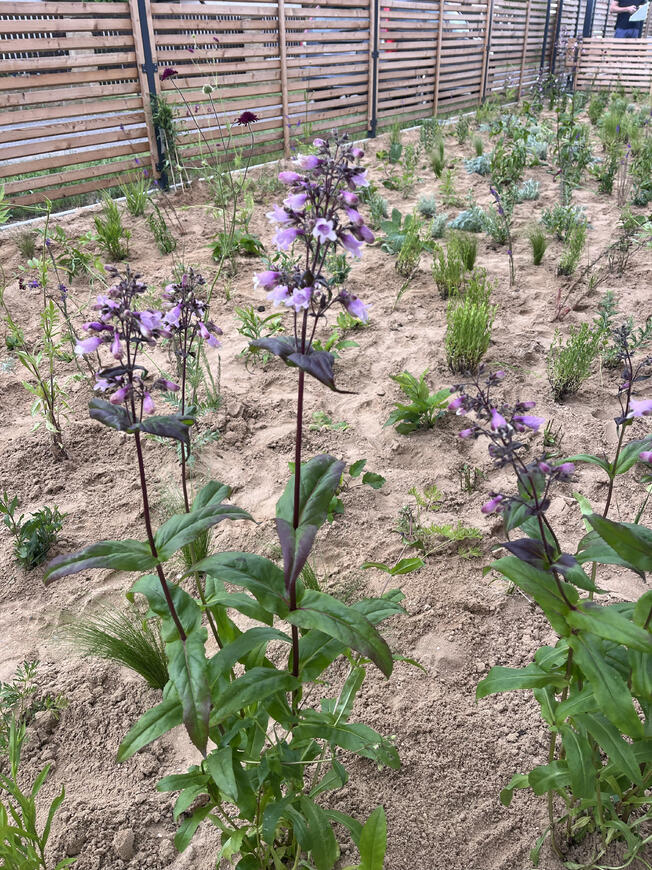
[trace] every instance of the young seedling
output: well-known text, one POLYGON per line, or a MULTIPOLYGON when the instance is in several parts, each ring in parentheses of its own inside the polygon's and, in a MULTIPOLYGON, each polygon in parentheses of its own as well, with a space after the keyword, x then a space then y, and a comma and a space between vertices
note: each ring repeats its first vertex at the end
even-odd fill
POLYGON ((432 428, 440 417, 444 415, 451 389, 445 388, 431 394, 425 379, 429 371, 425 370, 418 379, 407 371, 389 377, 402 389, 410 404, 395 402, 395 408, 383 426, 395 426, 397 432, 407 434, 418 429, 432 428))

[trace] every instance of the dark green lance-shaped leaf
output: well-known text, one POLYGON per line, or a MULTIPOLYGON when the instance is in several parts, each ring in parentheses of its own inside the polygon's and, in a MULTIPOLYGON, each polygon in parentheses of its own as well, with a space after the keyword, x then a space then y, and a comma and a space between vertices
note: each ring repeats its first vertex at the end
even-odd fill
POLYGON ((596 603, 587 601, 582 603, 582 608, 571 613, 568 617, 569 624, 574 627, 637 650, 652 655, 652 634, 634 623, 621 614, 613 607, 608 606, 602 607, 596 603))
MULTIPOLYGON (((148 602, 152 614, 162 618, 162 636, 164 641, 172 641, 178 638, 178 630, 170 612, 167 600, 158 575, 149 574, 141 577, 134 583, 126 597, 132 602, 136 593, 144 595, 148 602)), ((187 592, 177 585, 168 583, 167 587, 178 617, 185 632, 189 634, 201 627, 202 613, 200 606, 187 592)))
POLYGON ((175 687, 183 706, 183 721, 192 743, 203 753, 206 749, 208 737, 211 697, 208 679, 205 646, 207 632, 204 627, 193 631, 184 641, 177 639, 166 644, 169 676, 175 687))
POLYGON ((632 620, 637 626, 645 627, 647 631, 652 629, 652 620, 649 618, 652 611, 652 589, 645 592, 635 603, 632 615, 632 620))
POLYGON ((568 719, 574 717, 578 714, 590 712, 595 712, 599 709, 597 700, 590 685, 585 685, 580 691, 572 690, 567 699, 559 703, 555 711, 555 718, 557 726, 563 723, 568 719))
POLYGON ((358 664, 352 668, 341 690, 333 711, 333 716, 336 724, 340 721, 347 721, 351 713, 358 692, 366 676, 366 669, 358 664))
POLYGON ((295 508, 294 499, 295 475, 293 474, 277 504, 276 515, 277 530, 283 552, 285 585, 288 591, 295 582, 305 564, 315 539, 316 533, 326 520, 330 502, 339 485, 345 464, 328 455, 320 455, 301 465, 301 470, 297 528, 294 527, 295 508))
POLYGON ((182 723, 183 719, 183 708, 178 698, 171 696, 146 712, 132 727, 120 745, 117 756, 118 762, 125 761, 141 749, 182 723))
POLYGON ((319 722, 303 721, 293 730, 293 737, 298 743, 308 738, 326 741, 345 750, 370 759, 382 766, 386 766, 396 770, 400 769, 400 760, 395 747, 390 741, 384 738, 372 728, 361 723, 341 723, 336 726, 331 726, 324 722, 323 717, 319 717, 319 722))
POLYGON ((562 553, 551 566, 553 570, 555 570, 564 577, 566 581, 584 590, 594 592, 601 592, 604 590, 599 590, 578 562, 576 558, 570 554, 562 553))
POLYGON ((563 460, 563 462, 582 462, 594 465, 600 468, 610 477, 612 473, 611 465, 607 460, 592 454, 577 454, 563 460))
POLYGON ((152 570, 158 562, 152 555, 149 545, 138 541, 128 539, 120 541, 105 541, 96 543, 74 553, 59 556, 52 560, 47 567, 44 578, 46 584, 61 577, 97 568, 102 568, 120 571, 141 572, 152 570))
POLYGON ((570 630, 566 618, 570 608, 567 602, 574 606, 579 597, 574 587, 567 583, 560 581, 559 587, 553 576, 528 564, 513 556, 509 556, 492 563, 491 567, 498 571, 514 583, 539 604, 546 615, 555 631, 562 636, 567 635, 570 630))
POLYGON ((568 787, 571 783, 570 775, 566 761, 554 761, 546 765, 542 765, 532 770, 528 776, 529 785, 533 790, 535 794, 540 796, 551 791, 561 790, 568 787))
POLYGON ((652 531, 643 526, 629 523, 617 523, 593 513, 587 518, 592 527, 598 534, 619 556, 636 569, 643 572, 652 571, 652 531))
POLYGON ((164 777, 157 783, 156 788, 159 792, 177 791, 182 790, 194 785, 206 785, 209 779, 208 775, 202 772, 201 768, 194 766, 187 773, 181 774, 174 774, 164 777))
POLYGON ((208 790, 205 784, 196 783, 182 790, 174 804, 173 811, 173 818, 176 822, 182 813, 186 812, 199 796, 207 792, 208 790))
POLYGON ((238 789, 234 773, 233 750, 229 745, 221 749, 218 749, 210 753, 206 758, 204 763, 211 778, 224 796, 232 803, 237 803, 238 789))
POLYGON ((98 421, 111 428, 131 434, 138 430, 139 426, 137 422, 132 421, 131 417, 125 408, 120 405, 113 405, 109 402, 100 398, 95 397, 89 401, 89 414, 91 418, 98 421))
POLYGON ((341 788, 344 785, 348 782, 348 773, 342 764, 337 759, 332 758, 330 768, 322 778, 309 792, 309 796, 313 799, 323 793, 341 788))
POLYGON ((215 701, 215 706, 210 720, 212 726, 220 723, 234 714, 238 714, 247 707, 255 704, 262 703, 275 694, 283 694, 299 688, 301 684, 299 680, 287 672, 278 670, 274 668, 256 667, 248 671, 242 676, 231 682, 215 701))
POLYGON ((230 487, 217 481, 211 481, 202 487, 193 500, 191 507, 191 511, 195 511, 211 505, 218 505, 230 497, 232 491, 230 487))
POLYGON ((617 565, 636 572, 640 577, 645 575, 624 559, 599 536, 597 532, 591 529, 579 542, 578 549, 576 556, 578 563, 583 564, 590 562, 595 562, 603 564, 617 565))
POLYGON ((589 733, 596 741, 600 748, 618 768, 625 775, 633 782, 639 785, 643 785, 641 774, 636 757, 631 745, 625 741, 615 726, 600 713, 575 714, 575 720, 579 726, 589 733))
POLYGON ((190 427, 194 424, 195 420, 193 417, 185 415, 169 415, 165 416, 157 416, 147 417, 142 420, 139 427, 142 432, 160 437, 169 438, 180 442, 187 446, 190 444, 190 427))
POLYGON ((220 553, 203 560, 193 566, 192 573, 197 572, 205 573, 208 577, 206 584, 206 595, 209 597, 224 586, 220 585, 216 591, 211 579, 215 576, 221 583, 228 583, 246 588, 265 609, 283 619, 288 611, 283 574, 279 567, 268 559, 252 554, 233 551, 220 553))
POLYGON ((476 699, 480 699, 497 692, 536 688, 551 686, 560 689, 566 685, 566 681, 563 675, 551 673, 542 669, 535 664, 530 664, 523 668, 512 668, 500 666, 493 667, 485 678, 481 680, 476 689, 476 699))
POLYGON ((648 435, 643 438, 631 441, 621 448, 616 464, 615 473, 618 475, 625 473, 630 470, 639 459, 639 454, 644 451, 648 451, 652 449, 652 435, 648 435))
POLYGON ((235 640, 223 647, 209 662, 209 671, 211 686, 215 686, 220 677, 226 676, 234 667, 237 662, 242 660, 253 650, 259 648, 264 649, 271 640, 278 640, 290 644, 292 639, 286 634, 276 629, 269 627, 255 627, 246 631, 235 640))
POLYGON ((383 806, 378 806, 371 814, 363 827, 358 845, 361 861, 359 870, 383 870, 387 843, 387 824, 383 806))
POLYGON ((296 831, 297 837, 302 848, 311 854, 312 860, 317 870, 332 870, 338 857, 338 846, 328 816, 315 802, 305 795, 301 795, 299 799, 299 808, 307 827, 305 831, 296 831))
POLYGON ((358 845, 362 830, 362 826, 358 821, 347 814, 334 810, 325 809, 324 811, 330 820, 340 824, 348 830, 355 845, 358 845))
POLYGON ((178 829, 174 839, 174 843, 177 851, 182 852, 186 849, 200 824, 209 814, 211 809, 210 805, 197 808, 190 816, 185 818, 178 829))
POLYGON ((155 545, 161 560, 168 560, 172 554, 185 545, 194 541, 201 532, 216 525, 224 520, 253 519, 248 512, 234 505, 222 504, 215 504, 211 502, 207 506, 193 510, 189 512, 173 516, 160 527, 155 534, 155 545))
POLYGON ((631 737, 639 739, 644 736, 643 726, 633 705, 632 697, 626 683, 619 673, 606 662, 597 640, 589 634, 573 634, 569 639, 569 644, 573 650, 576 664, 580 667, 592 685, 594 695, 606 717, 620 730, 631 737))
POLYGON ((231 608, 254 620, 271 626, 273 622, 273 614, 265 609, 252 597, 245 593, 234 593, 226 591, 223 583, 215 578, 211 578, 211 594, 206 600, 206 609, 213 610, 220 608, 231 608))
POLYGON ((585 735, 579 733, 566 724, 562 724, 559 729, 565 753, 574 798, 584 798, 589 799, 595 797, 596 785, 596 779, 593 761, 593 754, 588 740, 585 735))
POLYGON ((327 594, 313 590, 306 590, 297 609, 289 613, 287 617, 288 621, 303 629, 317 629, 371 659, 384 674, 389 678, 393 667, 392 655, 385 641, 367 618, 357 611, 327 594))

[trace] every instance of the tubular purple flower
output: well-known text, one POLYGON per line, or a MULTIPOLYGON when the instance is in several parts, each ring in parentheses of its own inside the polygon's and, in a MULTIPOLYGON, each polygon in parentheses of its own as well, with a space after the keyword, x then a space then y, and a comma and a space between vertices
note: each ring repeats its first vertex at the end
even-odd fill
POLYGON ((368 306, 364 304, 360 298, 355 296, 350 296, 346 303, 346 309, 350 315, 358 319, 364 323, 368 323, 369 315, 368 306))
POLYGON ((128 395, 130 390, 129 386, 124 386, 115 391, 111 396, 109 400, 111 404, 118 405, 122 404, 125 400, 128 395))
POLYGON ((315 222, 312 232, 312 236, 324 245, 328 241, 337 241, 337 235, 333 228, 333 221, 318 217, 315 222))
POLYGON ((302 233, 297 227, 288 227, 283 229, 278 228, 274 241, 278 249, 283 251, 287 250, 295 239, 302 233))
POLYGON ((293 218, 283 209, 279 205, 275 204, 272 207, 272 211, 266 213, 266 216, 270 222, 275 222, 281 224, 287 224, 291 222, 293 218))
POLYGON ((630 405, 630 411, 627 416, 627 419, 637 417, 648 416, 652 416, 652 400, 648 399, 642 400, 631 400, 630 405))
POLYGON ((571 462, 566 462, 556 467, 556 470, 560 472, 563 476, 571 476, 575 471, 575 465, 571 462))
POLYGON ((362 243, 355 239, 354 236, 346 232, 342 232, 339 236, 339 240, 343 247, 347 250, 354 256, 359 258, 361 255, 362 243))
POLYGON ((546 473, 550 473, 552 470, 552 466, 548 463, 544 461, 538 463, 538 467, 541 472, 546 473))
POLYGON ((180 389, 179 385, 175 383, 163 378, 159 378, 154 382, 153 387, 169 392, 176 392, 180 389))
POLYGON ((366 176, 366 170, 362 170, 358 172, 351 176, 350 180, 354 187, 369 187, 369 182, 366 176))
POLYGON ((372 244, 375 240, 375 236, 373 232, 364 223, 362 225, 353 229, 353 233, 358 239, 367 243, 372 244))
POLYGON ((302 179, 301 175, 293 171, 283 171, 278 174, 278 179, 284 184, 290 185, 302 179))
POLYGON ((116 360, 121 360, 124 354, 124 350, 120 341, 119 333, 115 331, 113 339, 111 346, 111 353, 116 360))
POLYGON ((279 305, 286 302, 289 294, 289 288, 283 284, 275 287, 272 291, 267 293, 267 299, 275 305, 279 305))
POLYGON ((296 159, 296 163, 304 169, 309 170, 313 170, 319 167, 322 162, 320 158, 315 155, 299 155, 296 159))
POLYGON ((294 310, 298 312, 301 310, 307 309, 309 306, 313 291, 313 287, 305 287, 303 288, 298 288, 293 291, 292 296, 288 297, 285 301, 286 306, 294 308, 294 310))
POLYGON ((456 411, 462 408, 466 400, 466 396, 461 395, 450 401, 447 407, 447 410, 452 411, 456 411))
POLYGON ((359 202, 359 197, 351 191, 345 190, 341 192, 341 198, 346 205, 351 206, 356 206, 359 202))
POLYGON ((321 138, 315 138, 313 141, 313 146, 319 148, 325 146, 326 144, 325 140, 321 138))
POLYGON ((464 439, 468 438, 474 435, 475 431, 476 431, 476 427, 472 427, 462 430, 458 433, 458 437, 464 439))
POLYGON ((106 324, 98 321, 92 322, 86 322, 82 324, 82 328, 86 331, 101 331, 105 330, 109 328, 106 324))
POLYGON ((154 402, 149 392, 145 392, 143 396, 143 413, 147 414, 151 414, 154 412, 155 408, 154 402))
POLYGON ((545 421, 545 418, 538 417, 530 415, 515 415, 512 420, 516 423, 518 423, 527 428, 537 431, 545 421))
POLYGON ((206 325, 201 321, 199 321, 198 325, 201 337, 206 341, 208 345, 212 347, 219 348, 221 344, 213 332, 209 331, 206 325))
POLYGON ((96 351, 102 343, 102 338, 99 336, 91 336, 91 337, 78 341, 75 346, 75 353, 79 356, 92 353, 96 351))
POLYGON ((363 157, 365 152, 361 149, 357 147, 353 147, 351 150, 351 156, 355 159, 359 159, 363 157))
POLYGON ((364 222, 363 218, 360 214, 356 209, 347 207, 345 210, 348 217, 352 224, 357 226, 361 226, 364 222))
POLYGON ((182 314, 182 309, 181 304, 178 304, 167 313, 164 318, 164 322, 171 327, 178 327, 182 314))
POLYGON ((501 428, 507 428, 507 423, 504 417, 495 409, 491 409, 491 429, 495 431, 501 428))
POLYGON ((504 495, 497 494, 482 506, 481 512, 485 514, 489 514, 495 512, 499 507, 499 506, 504 499, 504 495))
POLYGON ((308 193, 300 193, 296 194, 292 194, 282 201, 286 208, 296 212, 302 211, 308 198, 308 193))
POLYGON ((141 334, 146 338, 150 338, 153 332, 161 328, 162 326, 162 314, 158 311, 149 311, 145 310, 140 312, 133 312, 133 316, 137 318, 141 334))
POLYGON ((652 451, 644 451, 639 454, 639 461, 650 464, 652 464, 652 451))
POLYGON ((255 289, 264 288, 274 287, 281 276, 279 271, 268 270, 259 273, 255 273, 253 280, 255 289))

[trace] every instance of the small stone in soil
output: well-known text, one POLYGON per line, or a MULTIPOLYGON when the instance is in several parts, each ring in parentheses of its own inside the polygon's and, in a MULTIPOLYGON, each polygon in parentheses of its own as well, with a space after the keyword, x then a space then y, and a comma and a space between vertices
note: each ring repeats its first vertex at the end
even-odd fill
POLYGON ((134 854, 134 832, 130 829, 127 828, 117 831, 113 839, 113 847, 116 853, 123 861, 130 861, 134 854))

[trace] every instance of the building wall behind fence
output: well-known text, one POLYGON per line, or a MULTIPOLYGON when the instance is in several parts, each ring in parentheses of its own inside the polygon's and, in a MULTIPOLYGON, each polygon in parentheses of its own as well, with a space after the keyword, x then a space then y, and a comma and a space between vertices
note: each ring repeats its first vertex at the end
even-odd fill
MULTIPOLYGON (((225 158, 225 131, 245 109, 261 119, 254 125, 256 155, 290 153, 293 137, 337 127, 360 137, 395 120, 417 120, 473 107, 484 97, 512 87, 524 92, 551 63, 563 60, 570 41, 581 34, 587 0, 551 0, 546 32, 548 0, 255 0, 242 4, 222 0, 87 2, 0 0, 0 180, 11 203, 26 205, 99 191, 159 171, 162 142, 152 121, 150 92, 155 91, 173 107, 181 163, 199 165, 225 158), (177 76, 160 81, 165 67, 177 69, 177 76)), ((236 148, 247 144, 249 129, 235 125, 230 144, 236 148)), ((595 0, 598 25, 609 0, 595 0)))

